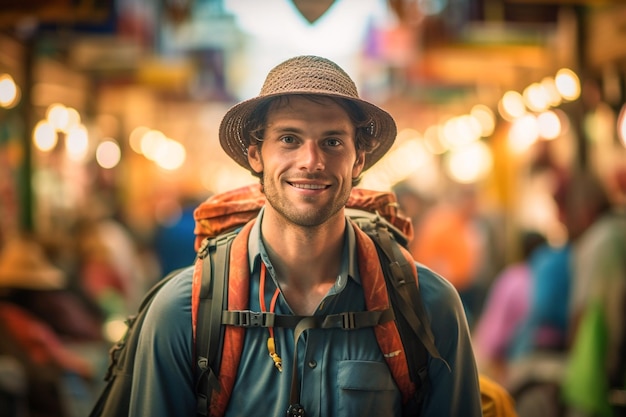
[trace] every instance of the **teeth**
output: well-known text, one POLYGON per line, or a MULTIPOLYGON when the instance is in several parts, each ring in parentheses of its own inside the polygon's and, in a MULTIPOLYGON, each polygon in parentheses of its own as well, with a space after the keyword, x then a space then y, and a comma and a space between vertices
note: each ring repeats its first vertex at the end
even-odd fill
POLYGON ((325 187, 324 185, 314 184, 294 184, 296 183, 292 184, 294 187, 304 189, 309 189, 313 190, 324 189, 325 187))

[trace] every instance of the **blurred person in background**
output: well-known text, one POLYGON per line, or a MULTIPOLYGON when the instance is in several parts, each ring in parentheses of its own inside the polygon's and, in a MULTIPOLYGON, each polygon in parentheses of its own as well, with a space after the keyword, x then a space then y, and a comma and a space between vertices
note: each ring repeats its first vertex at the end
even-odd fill
POLYGON ((546 242, 535 249, 533 256, 528 260, 532 279, 528 314, 520 332, 514 343, 512 353, 514 359, 521 359, 538 352, 563 352, 566 346, 566 339, 568 324, 568 311, 572 270, 571 260, 572 244, 586 226, 583 222, 583 209, 574 205, 574 195, 578 190, 578 185, 572 173, 558 168, 544 168, 551 170, 555 180, 554 190, 552 196, 555 204, 557 219, 564 229, 566 236, 559 242, 546 242))
POLYGON ((153 245, 155 255, 161 270, 159 275, 164 276, 174 270, 188 266, 194 261, 196 254, 194 246, 194 236, 195 222, 193 214, 195 209, 203 200, 189 197, 180 199, 180 204, 175 204, 158 225, 154 234, 153 245))
POLYGON ((556 246, 546 243, 538 247, 533 255, 529 260, 529 265, 531 280, 529 299, 529 311, 515 340, 512 349, 512 358, 523 358, 538 352, 561 352, 565 349, 568 324, 568 311, 571 276, 571 246, 569 242, 556 246))
MULTIPOLYGON (((80 343, 99 342, 103 341, 102 328, 102 317, 82 295, 76 292, 71 282, 70 274, 59 266, 47 251, 47 247, 40 239, 23 237, 13 239, 6 244, 4 259, 7 265, 13 263, 11 267, 16 271, 21 267, 25 270, 37 266, 35 262, 38 257, 49 262, 50 266, 58 269, 63 275, 63 285, 58 288, 36 288, 38 280, 34 280, 32 288, 29 282, 5 281, 5 290, 1 299, 18 305, 31 313, 50 327, 66 343, 80 343), (28 260, 29 255, 32 259, 28 260)), ((20 275, 16 273, 15 280, 19 279, 20 275)))
POLYGON ((554 197, 559 218, 567 233, 567 239, 561 244, 545 244, 538 248, 530 259, 532 282, 528 315, 516 340, 510 365, 508 386, 516 398, 520 416, 533 416, 540 412, 547 416, 560 416, 564 411, 564 406, 561 396, 561 384, 568 354, 568 333, 572 324, 569 311, 572 300, 572 291, 574 276, 578 267, 575 261, 574 248, 588 229, 609 207, 608 199, 597 180, 591 173, 574 169, 570 171, 555 170, 557 181, 554 197))
POLYGON ((626 194, 626 169, 617 171, 612 179, 617 187, 610 187, 593 177, 580 179, 576 204, 588 217, 589 225, 575 242, 573 257, 573 288, 570 309, 571 319, 570 331, 571 345, 568 365, 563 383, 564 398, 572 416, 626 416, 626 206, 624 198, 626 194))
POLYGON ((92 399, 88 386, 94 372, 94 366, 83 356, 70 348, 70 344, 79 341, 91 341, 99 338, 100 325, 67 289, 67 278, 65 272, 51 263, 37 240, 29 237, 15 237, 6 242, 0 253, 0 355, 15 359, 23 371, 26 385, 26 405, 29 417, 46 416, 71 417, 74 411, 80 412, 92 399))
POLYGON ((412 256, 419 262, 429 266, 435 271, 446 278, 458 290, 471 326, 479 309, 476 305, 477 289, 476 285, 479 270, 485 256, 483 232, 478 221, 477 204, 477 192, 473 185, 464 185, 458 184, 446 195, 445 199, 435 204, 424 213, 414 235, 414 239, 411 244, 412 256))
POLYGON ((125 225, 107 213, 96 212, 85 213, 76 224, 74 235, 76 239, 76 274, 79 285, 85 293, 101 310, 106 318, 117 317, 125 317, 136 310, 143 295, 149 286, 149 279, 141 259, 138 245, 134 238, 125 225))
POLYGON ((507 383, 507 366, 510 358, 513 341, 521 326, 528 314, 532 281, 530 263, 530 258, 538 247, 546 243, 546 237, 540 232, 523 229, 520 233, 520 254, 519 259, 506 266, 495 278, 493 283, 488 292, 485 305, 477 322, 473 337, 473 341, 479 370, 503 385, 507 383))

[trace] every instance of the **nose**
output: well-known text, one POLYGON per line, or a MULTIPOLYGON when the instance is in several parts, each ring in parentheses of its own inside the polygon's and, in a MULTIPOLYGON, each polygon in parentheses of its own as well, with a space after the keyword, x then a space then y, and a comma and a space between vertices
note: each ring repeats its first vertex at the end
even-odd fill
POLYGON ((299 154, 299 161, 301 169, 309 171, 319 171, 324 169, 324 159, 322 150, 319 147, 314 141, 305 141, 303 145, 301 146, 299 154))

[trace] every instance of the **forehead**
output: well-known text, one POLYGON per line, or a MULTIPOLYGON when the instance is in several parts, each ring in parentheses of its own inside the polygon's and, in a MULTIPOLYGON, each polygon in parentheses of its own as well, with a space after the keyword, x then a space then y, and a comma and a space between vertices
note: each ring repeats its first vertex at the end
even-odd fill
POLYGON ((317 125, 336 128, 340 128, 346 132, 353 133, 355 126, 347 110, 337 101, 327 97, 311 96, 291 96, 287 97, 283 97, 271 104, 268 110, 265 124, 267 128, 276 127, 285 123, 289 124, 294 123, 305 123, 310 127, 317 125))
POLYGON ((321 107, 328 108, 332 107, 334 111, 340 111, 341 114, 349 117, 348 110, 346 106, 342 103, 340 99, 335 99, 323 96, 307 95, 287 95, 274 98, 269 105, 267 113, 269 114, 284 110, 299 110, 305 108, 310 108, 321 107))
POLYGON ((335 100, 327 97, 320 97, 296 96, 274 103, 269 109, 266 121, 266 129, 277 132, 288 131, 292 132, 305 130, 309 133, 322 136, 333 135, 345 135, 353 137, 355 133, 355 127, 348 112, 335 100))

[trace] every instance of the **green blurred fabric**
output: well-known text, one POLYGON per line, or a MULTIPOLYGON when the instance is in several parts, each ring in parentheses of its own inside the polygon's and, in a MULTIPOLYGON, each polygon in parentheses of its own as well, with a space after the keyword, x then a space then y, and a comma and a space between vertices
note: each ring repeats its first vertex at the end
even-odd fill
POLYGON ((613 415, 608 399, 608 385, 605 360, 608 334, 603 307, 599 301, 590 303, 583 317, 570 353, 570 357, 565 373, 562 388, 563 398, 566 405, 571 408, 585 413, 590 416, 609 417, 613 415))

